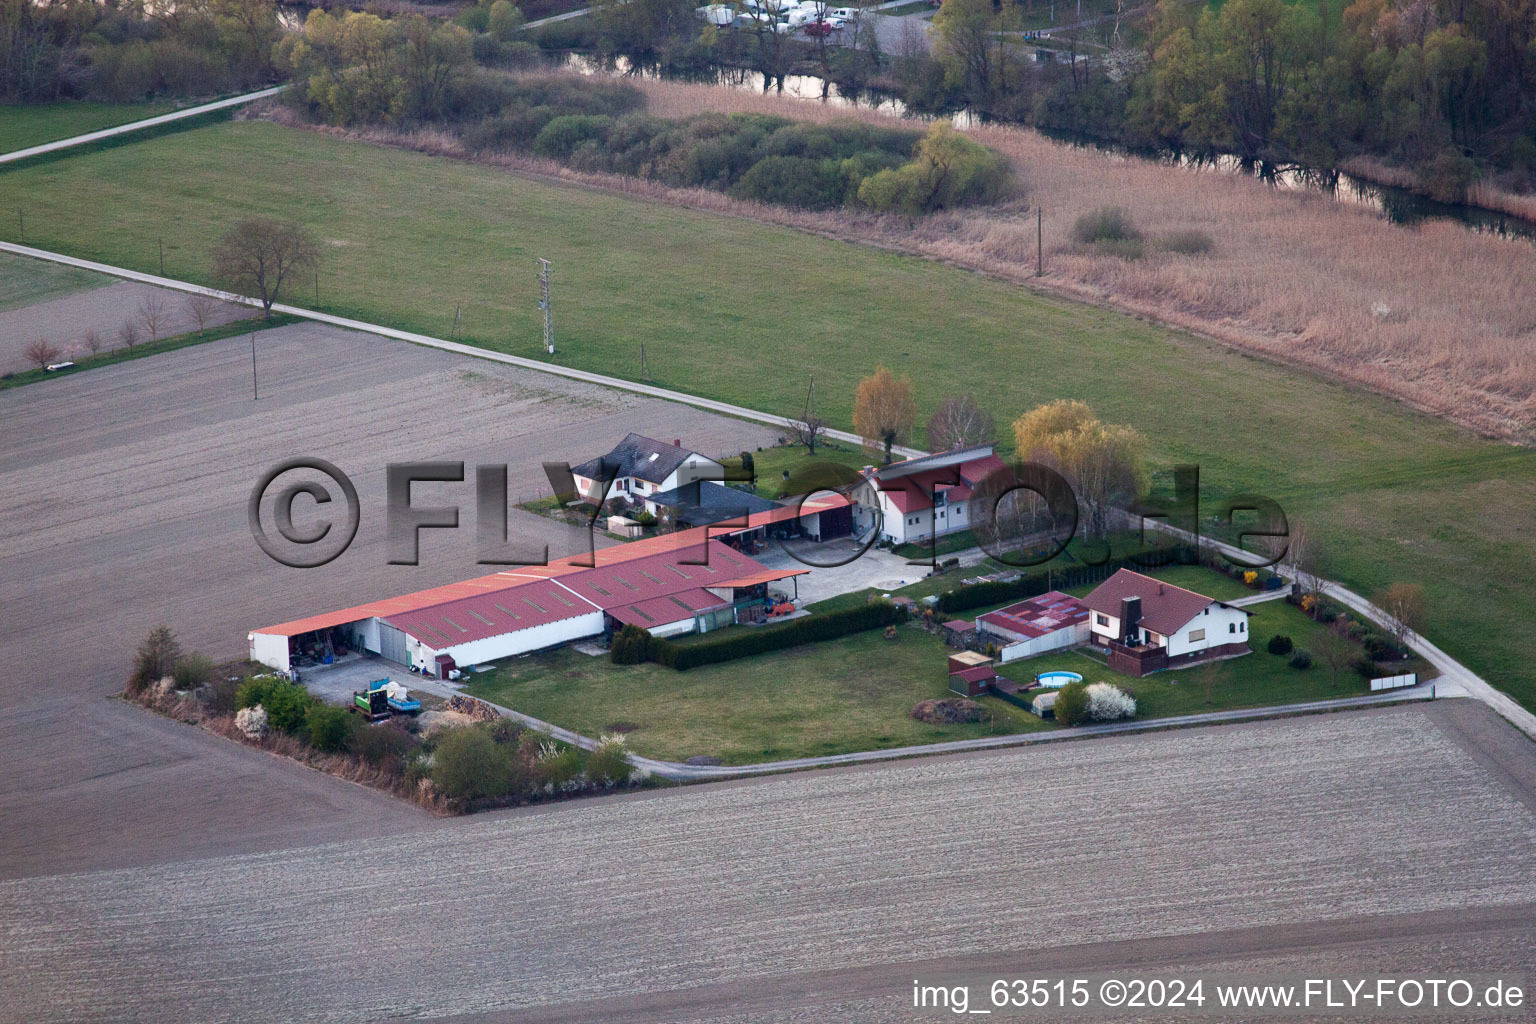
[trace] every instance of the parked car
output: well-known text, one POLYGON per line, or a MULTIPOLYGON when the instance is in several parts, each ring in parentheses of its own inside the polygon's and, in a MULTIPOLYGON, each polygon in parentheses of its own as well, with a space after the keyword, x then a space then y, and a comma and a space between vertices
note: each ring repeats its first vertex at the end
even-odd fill
POLYGON ((860 9, 856 8, 843 7, 832 9, 829 13, 832 17, 841 18, 845 21, 858 19, 861 14, 860 9))
POLYGON ((818 21, 806 25, 804 29, 806 35, 812 38, 821 38, 835 35, 838 29, 829 22, 825 21, 818 21))

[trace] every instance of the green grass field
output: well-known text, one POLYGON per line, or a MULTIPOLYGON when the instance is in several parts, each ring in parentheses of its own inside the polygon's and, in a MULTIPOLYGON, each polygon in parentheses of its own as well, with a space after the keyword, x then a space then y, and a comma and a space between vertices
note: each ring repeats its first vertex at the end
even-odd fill
POLYGON ((20 106, 0 105, 0 153, 6 153, 159 115, 175 109, 175 104, 163 102, 119 104, 68 101, 58 103, 20 106))
MULTIPOLYGON (((1492 681, 1536 709, 1536 636, 1532 636, 1529 580, 1536 577, 1536 452, 1486 440, 1372 395, 1106 310, 1052 299, 960 269, 738 219, 704 214, 574 187, 538 183, 488 168, 353 143, 262 123, 228 122, 6 173, 7 200, 25 209, 30 244, 144 270, 156 270, 156 237, 164 236, 168 275, 207 283, 209 249, 219 233, 241 217, 263 212, 303 221, 324 241, 321 300, 328 311, 447 337, 462 303, 465 341, 540 359, 535 257, 554 261, 555 322, 561 363, 634 379, 643 340, 650 374, 662 385, 783 414, 799 411, 811 373, 823 413, 846 428, 856 380, 880 362, 912 377, 923 417, 946 395, 969 390, 1004 423, 1040 402, 1060 397, 1086 398, 1108 420, 1133 424, 1147 434, 1157 466, 1198 462, 1206 510, 1234 491, 1266 493, 1327 538, 1329 574, 1368 594, 1395 580, 1422 582, 1431 596, 1431 637, 1492 681)), ((15 240, 16 223, 0 218, 0 237, 15 240)), ((308 286, 290 299, 311 302, 308 286)))
POLYGON ((115 279, 71 267, 39 261, 0 251, 0 312, 59 298, 69 294, 112 284, 115 279))

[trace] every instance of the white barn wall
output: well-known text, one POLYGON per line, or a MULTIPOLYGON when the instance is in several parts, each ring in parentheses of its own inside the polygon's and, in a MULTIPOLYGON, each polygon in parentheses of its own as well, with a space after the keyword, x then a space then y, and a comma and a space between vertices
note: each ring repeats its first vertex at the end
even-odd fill
POLYGON ((250 647, 250 656, 252 660, 284 672, 290 671, 289 654, 289 637, 285 635, 262 633, 251 633, 248 638, 250 647))
POLYGON ((1196 616, 1168 638, 1167 647, 1170 657, 1174 657, 1232 643, 1245 643, 1250 639, 1246 627, 1248 616, 1242 610, 1213 604, 1207 608, 1205 613, 1196 616), (1201 640, 1193 641, 1189 639, 1190 632, 1203 629, 1206 633, 1201 640), (1238 632, 1231 632, 1228 625, 1236 625, 1238 632))
POLYGON ((439 654, 448 653, 460 668, 539 650, 559 644, 600 634, 603 630, 603 613, 595 609, 590 612, 492 637, 437 649, 408 637, 408 645, 414 666, 432 671, 436 669, 435 657, 439 654))

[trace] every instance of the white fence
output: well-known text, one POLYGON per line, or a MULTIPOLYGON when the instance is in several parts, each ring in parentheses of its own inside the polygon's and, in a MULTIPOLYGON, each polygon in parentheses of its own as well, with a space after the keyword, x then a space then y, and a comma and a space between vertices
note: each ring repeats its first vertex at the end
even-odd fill
POLYGON ((1418 682, 1416 673, 1409 673, 1373 679, 1370 682, 1370 691, 1388 690, 1414 686, 1418 682))

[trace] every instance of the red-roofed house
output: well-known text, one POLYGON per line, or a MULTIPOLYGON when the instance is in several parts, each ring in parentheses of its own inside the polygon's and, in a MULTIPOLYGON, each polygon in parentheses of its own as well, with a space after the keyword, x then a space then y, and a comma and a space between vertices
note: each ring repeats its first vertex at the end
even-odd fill
POLYGON ((1204 660, 1249 652, 1248 611, 1126 569, 1119 570, 1082 600, 1092 614, 1090 627, 1094 643, 1108 650, 1110 668, 1134 676, 1204 660))
POLYGON ((893 544, 921 541, 971 528, 969 503, 975 489, 987 475, 1004 467, 1002 461, 994 454, 991 442, 910 459, 865 472, 866 481, 854 490, 857 506, 853 530, 862 537, 878 514, 880 525, 879 537, 893 544))
POLYGON ((1088 642, 1090 635, 1088 606, 1077 599, 1058 591, 1051 591, 1037 597, 979 616, 977 620, 978 631, 1000 645, 999 659, 1003 663, 1038 655, 1088 642))
POLYGON ((658 636, 707 630, 734 623, 738 608, 766 599, 766 584, 809 571, 804 569, 773 570, 697 529, 597 551, 596 566, 581 566, 579 555, 552 560, 549 565, 522 567, 463 582, 252 631, 249 637, 251 659, 290 672, 294 655, 305 642, 342 643, 433 674, 555 646, 634 623, 658 636))

